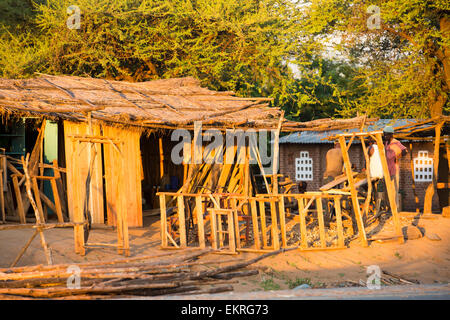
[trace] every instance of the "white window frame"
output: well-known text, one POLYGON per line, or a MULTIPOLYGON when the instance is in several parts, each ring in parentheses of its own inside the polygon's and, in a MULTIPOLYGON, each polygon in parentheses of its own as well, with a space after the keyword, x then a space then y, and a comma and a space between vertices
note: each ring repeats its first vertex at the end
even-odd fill
POLYGON ((433 182, 433 177, 434 167, 433 158, 428 156, 428 151, 422 150, 418 152, 418 156, 413 159, 414 179, 415 182, 433 182))
POLYGON ((295 159, 295 175, 296 181, 312 181, 313 179, 313 159, 309 157, 309 152, 307 151, 301 151, 300 153, 300 157, 295 159))

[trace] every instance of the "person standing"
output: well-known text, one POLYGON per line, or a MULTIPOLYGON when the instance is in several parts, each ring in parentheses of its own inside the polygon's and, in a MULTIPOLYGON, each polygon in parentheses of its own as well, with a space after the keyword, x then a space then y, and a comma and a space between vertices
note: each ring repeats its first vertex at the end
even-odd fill
POLYGON ((373 181, 374 191, 373 189, 374 194, 375 204, 375 212, 379 212, 381 205, 381 201, 383 197, 383 192, 381 192, 379 184, 383 176, 383 171, 378 146, 373 138, 369 138, 368 144, 369 166, 369 171, 371 179, 376 179, 373 181))
POLYGON ((394 137, 394 128, 391 126, 386 126, 383 130, 383 138, 385 150, 388 169, 390 177, 394 184, 395 188, 395 199, 398 209, 399 207, 399 176, 400 170, 399 165, 399 161, 401 157, 407 155, 407 148, 396 139, 394 137))

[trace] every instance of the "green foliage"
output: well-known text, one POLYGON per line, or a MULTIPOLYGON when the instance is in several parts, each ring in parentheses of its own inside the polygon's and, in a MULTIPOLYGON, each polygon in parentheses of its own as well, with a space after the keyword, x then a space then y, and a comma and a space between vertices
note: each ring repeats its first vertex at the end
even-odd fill
POLYGON ((272 278, 268 278, 270 279, 266 279, 262 281, 261 282, 261 286, 265 291, 274 290, 280 290, 280 285, 274 282, 272 278))
POLYGON ((353 64, 358 65, 356 79, 360 79, 358 89, 365 93, 352 103, 343 105, 343 109, 337 111, 344 116, 353 116, 357 113, 366 113, 371 116, 392 117, 422 117, 449 111, 448 92, 450 88, 450 22, 449 18, 450 2, 442 0, 435 1, 413 0, 374 0, 369 3, 363 0, 314 0, 305 2, 306 24, 310 26, 310 41, 326 36, 342 40, 333 48, 342 54, 353 64), (380 9, 380 27, 370 31, 366 23, 373 13, 367 13, 368 5, 377 5, 380 9))

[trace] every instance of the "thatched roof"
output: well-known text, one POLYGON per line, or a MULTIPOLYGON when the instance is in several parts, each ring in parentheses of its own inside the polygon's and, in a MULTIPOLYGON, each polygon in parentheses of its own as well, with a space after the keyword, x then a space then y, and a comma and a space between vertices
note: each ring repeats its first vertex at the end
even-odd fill
MULTIPOLYGON (((213 127, 230 128, 237 127, 276 128, 281 114, 281 109, 268 106, 269 98, 246 98, 236 97, 233 92, 220 92, 201 87, 199 81, 190 77, 158 80, 136 83, 69 76, 59 76, 43 75, 32 79, 0 79, 0 114, 29 115, 57 119, 64 119, 85 122, 90 111, 93 120, 118 125, 125 125, 151 129, 156 128, 170 129, 175 128, 192 128, 194 121, 202 121, 203 127, 213 127)), ((358 127, 363 120, 363 116, 353 119, 334 120, 326 119, 304 123, 288 121, 283 122, 283 131, 307 130, 329 130, 330 126, 343 127, 358 127)))

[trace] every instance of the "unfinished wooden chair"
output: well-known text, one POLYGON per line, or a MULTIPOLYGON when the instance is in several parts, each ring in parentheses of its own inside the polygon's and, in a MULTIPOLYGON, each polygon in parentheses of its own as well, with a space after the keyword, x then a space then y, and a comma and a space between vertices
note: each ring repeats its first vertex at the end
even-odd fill
POLYGON ((236 250, 235 232, 234 223, 235 223, 234 218, 237 214, 237 209, 207 208, 210 214, 211 228, 211 237, 212 239, 211 244, 213 249, 223 251, 221 252, 235 254, 236 250), (227 225, 227 229, 225 230, 222 229, 222 216, 226 216, 227 225), (228 235, 228 250, 222 250, 227 247, 224 245, 224 235, 228 235))

